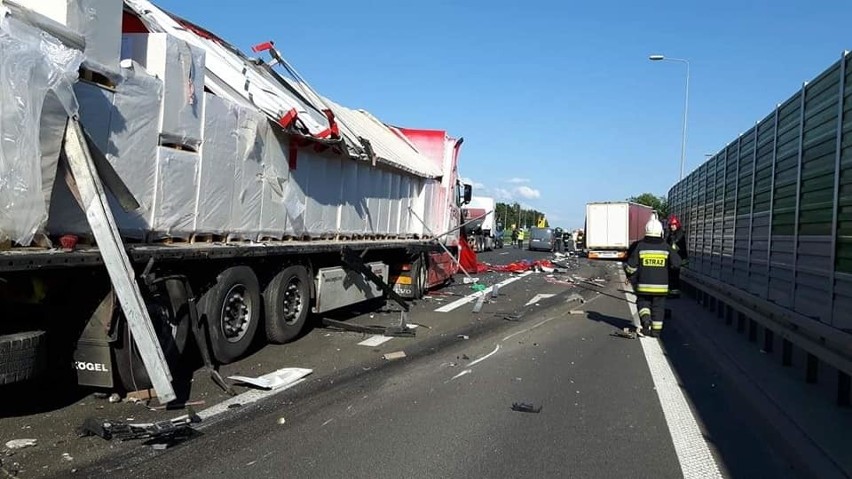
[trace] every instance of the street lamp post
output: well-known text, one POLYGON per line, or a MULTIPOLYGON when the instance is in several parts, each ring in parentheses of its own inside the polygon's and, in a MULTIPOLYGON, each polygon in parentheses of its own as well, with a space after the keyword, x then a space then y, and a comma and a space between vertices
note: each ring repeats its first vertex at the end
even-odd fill
POLYGON ((690 64, 687 59, 669 58, 662 55, 650 55, 648 60, 655 61, 669 61, 680 62, 686 64, 686 77, 685 102, 683 118, 682 135, 681 157, 680 174, 680 180, 682 180, 684 176, 685 162, 685 155, 687 136, 687 125, 688 117, 689 95, 690 64))

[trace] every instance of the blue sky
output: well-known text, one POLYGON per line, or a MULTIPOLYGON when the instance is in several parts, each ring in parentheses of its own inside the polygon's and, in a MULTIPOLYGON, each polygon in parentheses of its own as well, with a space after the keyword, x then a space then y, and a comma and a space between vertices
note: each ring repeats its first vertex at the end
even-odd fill
POLYGON ((327 0, 323 2, 304 0, 271 1, 159 0, 158 5, 205 26, 243 49, 272 38, 288 59, 317 90, 347 106, 368 109, 387 123, 413 127, 444 129, 465 139, 460 164, 462 175, 475 181, 481 193, 521 202, 547 212, 551 222, 568 227, 582 226, 587 201, 619 200, 647 191, 663 195, 678 178, 685 74, 684 64, 647 61, 648 54, 659 53, 692 61, 687 173, 752 125, 833 62, 852 44, 846 28, 852 15, 852 1, 811 2, 782 0, 692 2, 656 0, 595 2, 560 1, 436 0, 425 2, 327 0))

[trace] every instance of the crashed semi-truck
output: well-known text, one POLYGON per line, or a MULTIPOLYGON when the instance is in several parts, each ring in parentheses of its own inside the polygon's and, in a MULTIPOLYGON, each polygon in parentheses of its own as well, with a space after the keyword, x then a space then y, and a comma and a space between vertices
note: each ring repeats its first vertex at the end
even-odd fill
POLYGON ((457 165, 461 142, 443 131, 392 127, 364 111, 344 107, 315 92, 269 42, 256 46, 252 59, 211 32, 143 0, 20 0, 0 3, 0 72, 4 77, 0 115, 0 241, 0 385, 28 380, 52 368, 76 370, 79 384, 131 390, 154 387, 162 402, 173 399, 172 371, 184 363, 191 340, 210 356, 208 364, 225 364, 240 358, 259 335, 276 344, 295 339, 309 316, 386 295, 417 299, 429 288, 448 281, 455 272, 462 204, 471 197, 470 187, 458 182, 457 165))
POLYGON ((490 197, 485 197, 473 196, 470 202, 462 208, 462 216, 465 223, 465 235, 475 252, 491 251, 500 243, 497 238, 497 234, 502 235, 502 231, 497 232, 495 219, 496 203, 495 199, 490 197))
POLYGON ((852 57, 844 53, 840 59, 768 114, 671 188, 668 195, 670 211, 680 219, 686 234, 689 262, 681 275, 688 287, 728 305, 725 315, 740 314, 760 322, 767 330, 767 349, 771 348, 773 333, 784 340, 785 358, 791 355, 792 343, 809 353, 808 371, 816 371, 817 357, 838 369, 838 397, 849 397, 852 350, 852 169, 852 118, 848 112, 852 106, 852 57))
POLYGON ((587 204, 586 211, 585 241, 589 259, 626 259, 628 249, 632 243, 641 239, 644 235, 644 226, 655 214, 654 210, 648 206, 627 202, 594 202, 587 204))

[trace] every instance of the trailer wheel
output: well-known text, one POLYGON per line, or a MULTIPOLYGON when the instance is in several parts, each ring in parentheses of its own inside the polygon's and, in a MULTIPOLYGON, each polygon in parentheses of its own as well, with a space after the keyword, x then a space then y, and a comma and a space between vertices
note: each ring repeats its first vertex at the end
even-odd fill
MULTIPOLYGON (((159 301, 153 301, 146 303, 152 323, 165 358, 173 373, 179 366, 189 341, 191 327, 188 309, 188 299, 184 285, 178 280, 165 281, 165 291, 168 295, 159 301)), ((152 384, 138 350, 133 341, 130 329, 125 320, 122 325, 121 337, 114 347, 115 368, 122 386, 128 391, 147 389, 151 388, 152 384)))
POLYGON ((419 255, 416 260, 412 262, 412 266, 411 275, 413 284, 412 285, 412 292, 415 299, 420 299, 428 293, 428 268, 425 256, 423 255, 419 255))
POLYGON ((31 379, 41 372, 46 366, 46 344, 44 331, 29 331, 8 335, 0 336, 0 385, 6 385, 31 379))
POLYGON ((277 274, 266 288, 263 294, 265 317, 265 326, 267 339, 272 343, 283 344, 297 337, 304 327, 310 309, 310 282, 308 273, 305 267, 296 265, 288 267, 277 274))
POLYGON ((218 275, 216 285, 203 295, 199 314, 206 317, 212 352, 217 361, 223 364, 228 364, 242 356, 249 348, 257 331, 261 305, 258 279, 252 270, 244 265, 226 269, 218 275))

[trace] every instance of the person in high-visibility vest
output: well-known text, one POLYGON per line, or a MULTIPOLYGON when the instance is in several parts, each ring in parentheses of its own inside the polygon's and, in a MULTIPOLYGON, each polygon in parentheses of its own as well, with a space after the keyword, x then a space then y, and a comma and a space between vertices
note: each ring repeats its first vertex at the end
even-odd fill
POLYGON ((522 229, 520 229, 518 233, 518 247, 522 249, 523 249, 523 244, 525 233, 526 232, 522 229))
POLYGON ((654 216, 645 226, 645 237, 633 245, 625 267, 626 274, 634 280, 634 287, 637 297, 637 306, 642 327, 636 332, 641 336, 649 334, 653 337, 659 337, 662 330, 665 316, 665 301, 669 291, 669 270, 679 270, 682 261, 677 253, 663 238, 663 226, 654 216))

